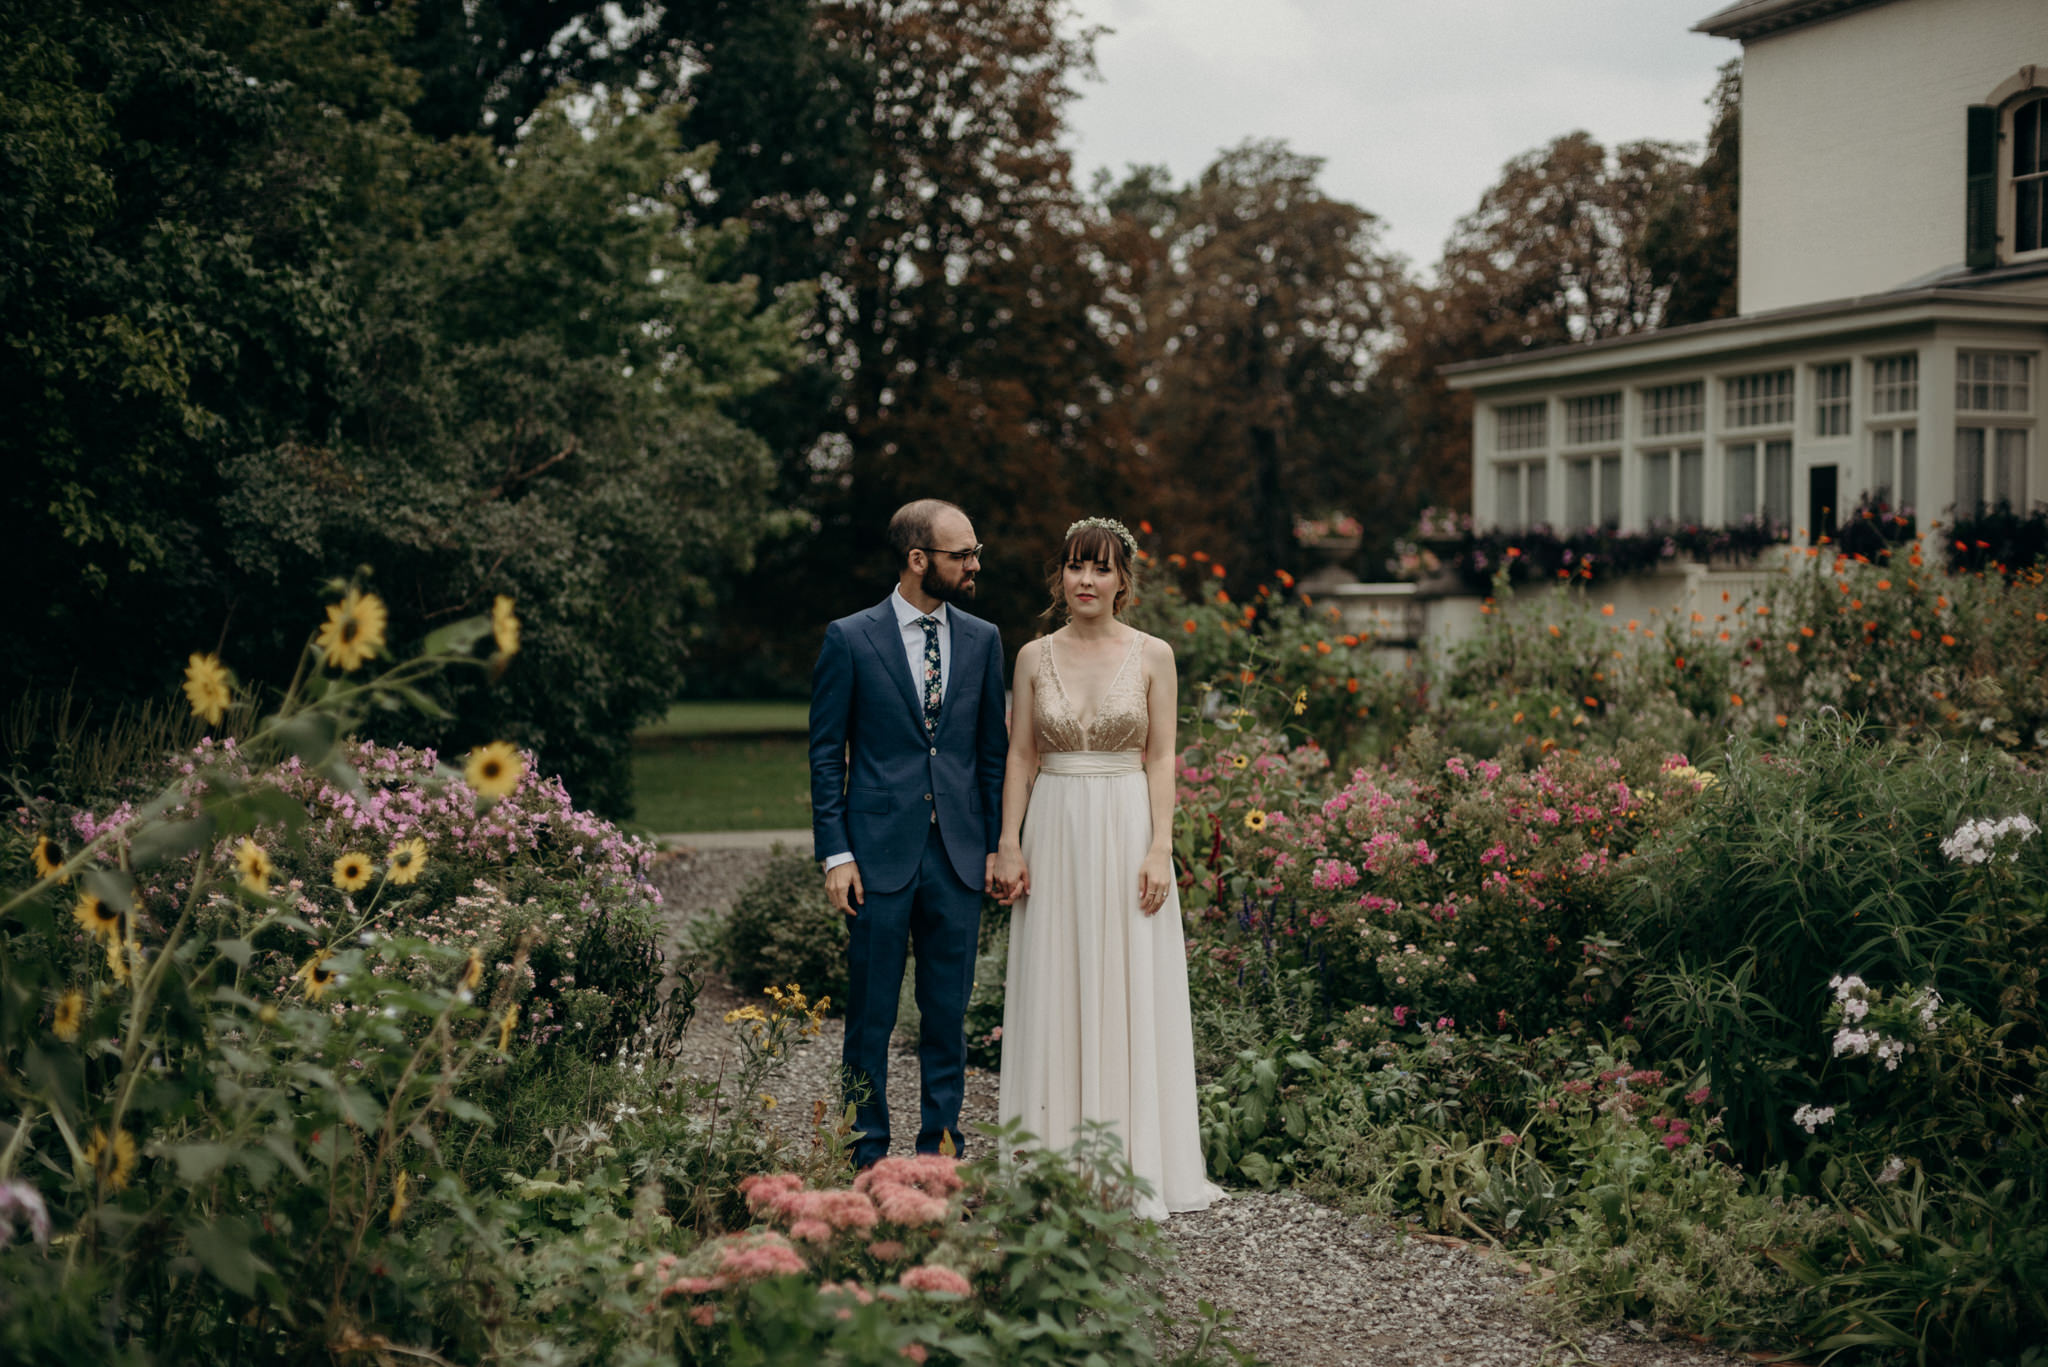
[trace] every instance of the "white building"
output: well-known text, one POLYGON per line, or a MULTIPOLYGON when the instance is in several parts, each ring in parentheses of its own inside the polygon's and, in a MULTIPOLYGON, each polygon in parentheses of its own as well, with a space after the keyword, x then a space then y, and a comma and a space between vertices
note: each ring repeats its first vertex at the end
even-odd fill
POLYGON ((1451 385, 1474 393, 1473 513, 1479 527, 1641 530, 1658 521, 1719 527, 1759 515, 1816 536, 1868 493, 1918 514, 1922 526, 2005 499, 2023 511, 2048 494, 2041 425, 2044 351, 2048 351, 2048 0, 1742 0, 1705 19, 1696 30, 1743 43, 1739 317, 1445 368, 1451 385))

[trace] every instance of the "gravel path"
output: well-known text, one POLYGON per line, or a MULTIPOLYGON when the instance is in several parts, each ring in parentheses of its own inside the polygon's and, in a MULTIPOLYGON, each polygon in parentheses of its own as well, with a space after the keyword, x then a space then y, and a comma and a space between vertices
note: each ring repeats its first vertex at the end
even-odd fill
MULTIPOLYGON (((1740 1356, 1682 1341, 1657 1339, 1628 1327, 1573 1329, 1567 1338, 1546 1325, 1524 1276, 1458 1241, 1415 1235, 1382 1220, 1342 1215, 1295 1193, 1244 1191, 1204 1212, 1172 1217, 1165 1229, 1180 1258, 1165 1287, 1170 1309, 1186 1326, 1195 1324, 1199 1300, 1233 1311, 1232 1341, 1266 1362, 1294 1367, 1437 1367, 1565 1367, 1566 1363, 1618 1367, 1704 1367, 1744 1362, 1740 1356)), ((719 910, 767 863, 764 849, 704 849, 668 855, 656 869, 675 938, 690 918, 719 910)), ((836 1020, 794 1052, 770 1084, 794 1123, 808 1124, 813 1099, 834 1100, 842 1028, 836 1020)), ((744 1002, 717 974, 704 974, 696 1022, 684 1037, 684 1065, 704 1077, 730 1063, 731 1044, 720 1024, 723 1013, 744 1002)), ((997 1118, 997 1075, 969 1068, 962 1128, 997 1118)), ((899 1036, 891 1055, 890 1096, 915 1111, 917 1067, 914 1046, 899 1036)), ((908 1152, 915 1126, 896 1134, 894 1151, 908 1152)))

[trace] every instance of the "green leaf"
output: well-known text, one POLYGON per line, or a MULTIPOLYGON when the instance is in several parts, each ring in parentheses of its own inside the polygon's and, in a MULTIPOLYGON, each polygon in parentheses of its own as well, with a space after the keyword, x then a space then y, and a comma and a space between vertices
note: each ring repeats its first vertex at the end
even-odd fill
POLYGON ((237 938, 216 940, 215 948, 224 956, 240 967, 246 968, 253 952, 253 946, 248 940, 237 938))
POLYGON ((438 629, 427 636, 422 644, 422 654, 431 656, 445 654, 468 656, 480 642, 491 634, 491 620, 487 614, 461 620, 438 629))
POLYGON ((233 1216, 219 1216, 208 1222, 188 1222, 184 1231, 192 1251, 207 1271, 232 1290, 244 1296, 253 1296, 258 1273, 273 1270, 254 1254, 250 1246, 251 1237, 247 1224, 233 1216))
POLYGON ((274 733, 287 751, 296 756, 307 766, 316 768, 329 758, 339 737, 340 727, 336 718, 323 711, 304 711, 275 725, 274 733))
POLYGON ((197 818, 183 821, 152 823, 138 832, 132 841, 132 860, 137 867, 146 867, 191 854, 209 845, 214 837, 216 822, 212 816, 203 814, 197 818))
POLYGON ((199 1183, 207 1181, 237 1153, 228 1143, 202 1143, 173 1144, 168 1151, 177 1163, 180 1178, 186 1182, 199 1183))

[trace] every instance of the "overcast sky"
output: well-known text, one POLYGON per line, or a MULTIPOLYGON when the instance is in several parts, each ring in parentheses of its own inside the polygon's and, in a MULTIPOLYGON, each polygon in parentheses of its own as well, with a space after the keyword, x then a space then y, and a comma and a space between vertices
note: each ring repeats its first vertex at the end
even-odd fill
POLYGON ((1381 216, 1385 244, 1419 266, 1433 266, 1456 219, 1471 211, 1511 157, 1580 127, 1609 144, 1647 137, 1697 143, 1706 135, 1708 97, 1719 65, 1740 52, 1736 43, 1689 32, 1694 23, 1723 6, 1716 0, 1074 0, 1082 23, 1114 29, 1097 43, 1100 80, 1083 82, 1069 116, 1081 184, 1100 166, 1120 175, 1127 162, 1165 163, 1183 183, 1197 175, 1219 149, 1252 137, 1282 137, 1296 150, 1325 158, 1323 188, 1381 216))

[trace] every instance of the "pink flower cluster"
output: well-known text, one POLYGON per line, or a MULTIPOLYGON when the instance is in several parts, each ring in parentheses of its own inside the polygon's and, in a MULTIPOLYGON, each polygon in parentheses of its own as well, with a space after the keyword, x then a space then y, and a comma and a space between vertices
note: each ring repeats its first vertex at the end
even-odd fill
POLYGON ((750 1176, 742 1181, 739 1188, 753 1214, 786 1223, 791 1237, 816 1245, 828 1244, 835 1235, 842 1232, 864 1233, 873 1229, 881 1218, 875 1202, 861 1192, 842 1189, 804 1190, 801 1177, 790 1173, 750 1176))
POLYGON ((895 1157, 882 1159, 855 1179, 854 1191, 867 1194, 884 1219, 899 1225, 916 1227, 939 1224, 947 1218, 950 1197, 962 1187, 955 1159, 934 1155, 921 1155, 914 1157, 895 1157))

